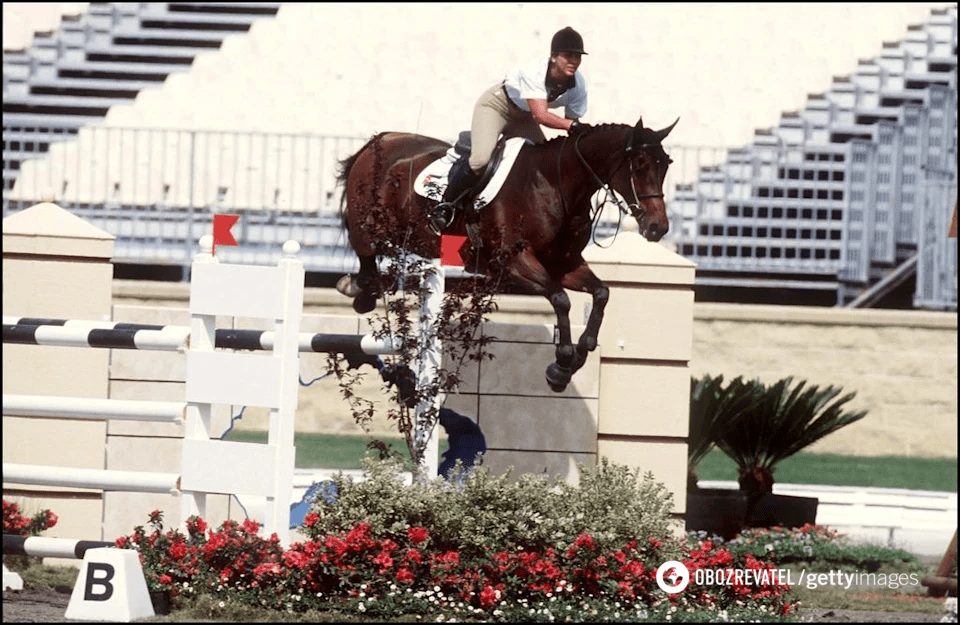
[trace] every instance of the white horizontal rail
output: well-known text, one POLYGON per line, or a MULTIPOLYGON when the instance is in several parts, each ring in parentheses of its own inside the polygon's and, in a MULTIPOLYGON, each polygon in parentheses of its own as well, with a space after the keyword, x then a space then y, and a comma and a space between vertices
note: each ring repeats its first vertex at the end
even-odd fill
MULTIPOLYGON (((190 327, 173 325, 163 326, 95 320, 28 320, 18 317, 4 316, 4 343, 52 346, 87 347, 165 351, 184 351, 189 347, 190 327)), ((349 354, 390 355, 398 353, 402 347, 402 340, 398 337, 379 338, 369 334, 361 335, 298 333, 298 348, 299 352, 329 352, 349 354)), ((216 329, 216 346, 231 349, 273 351, 275 339, 273 330, 216 329)))
POLYGON ((5 394, 2 399, 3 415, 25 417, 48 417, 102 421, 107 420, 116 420, 182 423, 185 417, 186 402, 174 402, 106 399, 5 394))
POLYGON ((72 487, 112 491, 163 493, 178 494, 180 475, 168 473, 74 468, 23 464, 3 463, 3 482, 11 484, 72 487))

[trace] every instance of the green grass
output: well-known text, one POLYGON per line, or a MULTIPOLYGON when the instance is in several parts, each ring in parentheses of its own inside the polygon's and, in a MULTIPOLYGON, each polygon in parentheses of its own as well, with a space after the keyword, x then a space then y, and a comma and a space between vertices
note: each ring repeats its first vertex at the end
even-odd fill
MULTIPOLYGON (((895 456, 868 457, 805 453, 801 452, 777 464, 774 476, 775 480, 782 483, 834 485, 839 486, 864 486, 957 492, 957 460, 949 458, 914 458, 895 456)), ((295 436, 296 454, 296 467, 302 468, 360 469, 367 444, 373 437, 353 435, 334 435, 298 432, 295 436)), ((737 480, 737 465, 719 450, 714 449, 706 455, 696 471, 700 480, 737 480)), ((267 439, 267 432, 233 430, 227 440, 264 443, 267 439)), ((382 441, 409 458, 405 442, 399 437, 377 437, 382 441)), ((440 438, 440 455, 448 448, 447 439, 440 438)))
MULTIPOLYGON (((879 456, 869 457, 806 453, 801 452, 780 462, 775 469, 774 476, 775 482, 799 484, 817 484, 843 486, 862 486, 957 492, 958 476, 957 460, 953 458, 915 458, 896 456, 879 456)), ((737 480, 737 464, 720 450, 714 449, 709 452, 697 468, 697 475, 700 480, 737 480)))
MULTIPOLYGON (((349 435, 330 435, 311 433, 295 433, 294 442, 296 449, 295 467, 300 468, 349 469, 362 469, 361 460, 367 451, 367 444, 375 438, 371 436, 349 435)), ((267 443, 267 431, 255 431, 233 430, 227 435, 227 440, 242 442, 267 443)), ((393 449, 402 453, 404 458, 409 459, 409 453, 403 439, 399 437, 375 437, 393 449)), ((446 438, 441 438, 439 445, 439 456, 449 447, 446 438)))
MULTIPOLYGON (((782 568, 791 569, 790 578, 794 583, 793 587, 802 606, 801 610, 812 608, 867 611, 892 613, 903 612, 912 612, 936 615, 944 615, 944 600, 927 596, 925 587, 910 584, 902 585, 895 589, 884 586, 852 586, 848 588, 838 585, 818 585, 812 589, 805 583, 800 583, 801 568, 795 565, 788 565, 782 568)), ((864 571, 829 563, 817 569, 826 572, 840 570, 852 573, 862 573, 864 571)), ((923 574, 917 574, 916 578, 922 578, 923 574)))

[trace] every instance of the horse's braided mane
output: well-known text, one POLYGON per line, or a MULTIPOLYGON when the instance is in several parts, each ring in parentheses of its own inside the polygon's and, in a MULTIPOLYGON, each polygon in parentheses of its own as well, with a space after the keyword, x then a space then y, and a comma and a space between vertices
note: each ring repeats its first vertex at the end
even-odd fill
MULTIPOLYGON (((620 129, 628 129, 633 128, 627 124, 613 123, 603 123, 598 125, 592 125, 587 129, 581 132, 579 136, 586 136, 601 131, 615 128, 620 129)), ((560 135, 549 140, 542 144, 543 146, 554 145, 563 141, 567 138, 567 135, 560 135)))

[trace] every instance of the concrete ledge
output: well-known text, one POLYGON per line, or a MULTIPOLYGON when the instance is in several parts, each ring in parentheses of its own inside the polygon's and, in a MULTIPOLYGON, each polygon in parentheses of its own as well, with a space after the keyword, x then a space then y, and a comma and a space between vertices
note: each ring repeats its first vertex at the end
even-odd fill
POLYGON ((958 327, 958 315, 952 312, 905 310, 856 309, 740 304, 695 303, 694 308, 694 319, 698 321, 728 320, 779 323, 800 323, 830 325, 887 326, 941 329, 958 327))
MULTIPOLYGON (((871 487, 787 484, 775 483, 773 489, 775 494, 818 498, 817 524, 845 534, 853 543, 885 545, 904 549, 916 555, 940 556, 949 543, 957 527, 957 493, 871 487)), ((738 488, 737 482, 701 480, 698 485, 702 488, 738 488)))

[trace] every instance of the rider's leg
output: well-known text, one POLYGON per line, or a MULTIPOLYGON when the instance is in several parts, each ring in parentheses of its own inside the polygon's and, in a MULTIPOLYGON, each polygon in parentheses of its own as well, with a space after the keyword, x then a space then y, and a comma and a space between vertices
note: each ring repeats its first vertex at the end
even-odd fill
POLYGON ((509 124, 504 128, 503 132, 506 136, 521 137, 529 140, 535 144, 540 144, 546 141, 545 136, 539 124, 529 114, 521 118, 513 118, 509 124))
POLYGON ((454 204, 464 205, 467 198, 462 197, 475 185, 490 159, 501 131, 510 119, 506 102, 498 99, 497 94, 502 94, 501 82, 481 94, 475 105, 471 127, 471 152, 468 162, 458 161, 451 169, 449 181, 441 202, 435 207, 432 223, 437 230, 442 230, 453 216, 454 204))

